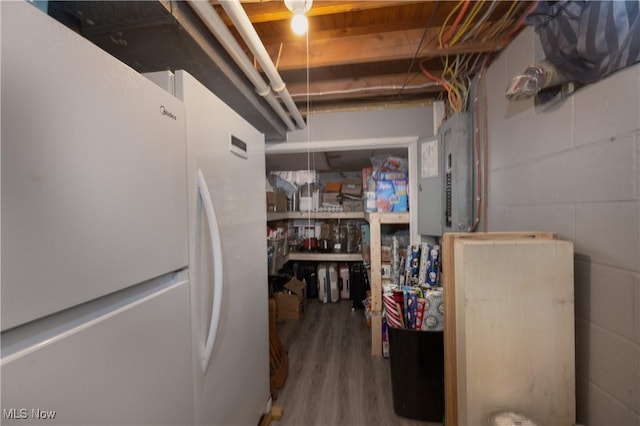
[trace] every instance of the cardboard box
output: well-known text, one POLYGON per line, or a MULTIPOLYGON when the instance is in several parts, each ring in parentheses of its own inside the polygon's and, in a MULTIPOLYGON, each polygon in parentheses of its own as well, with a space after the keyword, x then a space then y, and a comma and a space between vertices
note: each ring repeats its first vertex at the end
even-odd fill
POLYGON ((408 180, 408 173, 406 172, 392 171, 385 171, 383 172, 379 172, 377 176, 377 180, 379 181, 383 181, 385 180, 389 181, 396 180, 408 180))
POLYGON ((333 204, 337 205, 340 204, 340 194, 337 192, 324 192, 322 198, 322 203, 325 204, 333 204))
POLYGON ((304 310, 304 303, 306 299, 306 282, 292 278, 288 283, 284 285, 284 291, 282 292, 275 293, 275 297, 277 308, 277 319, 298 319, 302 317, 304 310))
POLYGON ((344 194, 357 196, 361 196, 362 192, 362 180, 358 178, 349 178, 342 181, 341 189, 341 193, 344 194))
POLYGON ((287 195, 283 192, 266 192, 266 198, 267 212, 287 212, 287 195))
POLYGON ((341 183, 339 182, 326 182, 325 185, 325 192, 334 193, 339 193, 341 189, 341 183))
POLYGON ((331 223, 323 223, 321 226, 320 239, 329 240, 333 239, 333 226, 335 226, 331 223))
POLYGON ((343 211, 346 212, 362 212, 363 210, 363 204, 362 200, 344 200, 342 204, 343 206, 343 211))
POLYGON ((408 184, 407 180, 394 180, 390 181, 377 181, 376 188, 376 196, 377 212, 404 212, 408 211, 408 203, 407 188, 408 184))

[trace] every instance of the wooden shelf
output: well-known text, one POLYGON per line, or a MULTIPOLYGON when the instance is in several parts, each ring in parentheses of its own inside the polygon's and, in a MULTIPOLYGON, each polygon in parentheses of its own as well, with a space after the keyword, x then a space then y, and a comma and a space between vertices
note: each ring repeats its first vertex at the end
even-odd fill
POLYGON ((267 212, 267 221, 294 219, 306 219, 311 218, 312 220, 321 219, 365 219, 365 212, 308 212, 292 211, 290 212, 267 212))
POLYGON ((362 261, 363 257, 361 253, 329 253, 307 252, 291 252, 284 256, 285 258, 284 262, 291 260, 302 261, 326 261, 337 262, 362 261))
POLYGON ((377 222, 381 224, 410 224, 410 216, 409 212, 393 213, 370 213, 366 212, 364 218, 369 223, 373 222, 377 222))
POLYGON ((370 271, 371 305, 372 317, 371 324, 371 354, 378 357, 382 356, 382 295, 381 252, 381 224, 410 224, 410 215, 407 211, 400 213, 365 213, 365 220, 370 224, 370 257, 371 267, 370 271))
POLYGON ((267 221, 285 220, 292 219, 306 219, 311 218, 312 220, 321 219, 343 219, 352 220, 363 219, 369 222, 376 221, 382 224, 407 224, 411 221, 409 212, 395 213, 344 212, 305 212, 293 211, 291 212, 267 212, 267 221))

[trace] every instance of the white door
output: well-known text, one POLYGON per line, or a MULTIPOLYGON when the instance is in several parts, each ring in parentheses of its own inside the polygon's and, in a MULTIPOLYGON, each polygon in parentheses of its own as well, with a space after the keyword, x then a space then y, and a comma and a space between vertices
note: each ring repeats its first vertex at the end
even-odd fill
POLYGON ((187 246, 185 117, 182 103, 133 70, 26 2, 2 2, 2 77, 2 178, 2 331, 186 266, 188 258, 187 246))
POLYGON ((184 100, 187 113, 187 134, 189 181, 190 278, 192 282, 192 305, 194 338, 195 420, 197 424, 218 425, 224 424, 253 425, 257 423, 269 396, 267 247, 265 230, 266 218, 264 136, 188 74, 180 70, 176 74, 176 93, 184 100), (207 196, 212 202, 209 214, 204 214, 207 196), (222 308, 218 314, 214 311, 217 304, 222 308), (198 186, 198 175, 203 186, 198 186), (217 234, 221 245, 215 242, 217 234), (216 284, 216 275, 222 280, 216 284), (214 333, 216 342, 210 341, 214 333))
POLYGON ((47 322, 38 322, 3 333, 2 376, 2 424, 113 425, 181 425, 193 423, 193 391, 191 378, 192 366, 189 307, 189 289, 185 271, 167 282, 153 282, 120 292, 119 297, 107 297, 72 315, 59 314, 49 318, 47 322), (31 336, 28 341, 22 337, 25 332, 31 336))

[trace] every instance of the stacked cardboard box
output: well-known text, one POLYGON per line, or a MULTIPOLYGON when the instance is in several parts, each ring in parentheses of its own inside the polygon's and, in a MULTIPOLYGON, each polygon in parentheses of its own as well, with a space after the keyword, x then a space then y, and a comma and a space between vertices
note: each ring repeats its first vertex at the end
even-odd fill
POLYGON ((277 319, 299 319, 302 317, 304 310, 304 303, 306 299, 306 282, 292 278, 284 287, 283 291, 275 293, 275 299, 277 307, 277 319))
POLYGON ((266 192, 266 202, 267 212, 285 212, 287 209, 287 195, 283 192, 266 192))
POLYGON ((407 173, 401 172, 379 172, 376 184, 376 204, 378 212, 404 212, 408 211, 408 182, 407 173))

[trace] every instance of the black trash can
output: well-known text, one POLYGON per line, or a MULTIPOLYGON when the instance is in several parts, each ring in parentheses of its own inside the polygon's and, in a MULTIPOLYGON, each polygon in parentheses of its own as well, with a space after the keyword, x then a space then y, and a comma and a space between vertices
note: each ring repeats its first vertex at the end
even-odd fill
POLYGON ((391 378, 394 410, 397 415, 421 421, 436 422, 442 422, 444 414, 444 362, 443 331, 424 331, 389 327, 388 331, 391 378))

